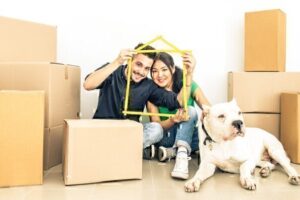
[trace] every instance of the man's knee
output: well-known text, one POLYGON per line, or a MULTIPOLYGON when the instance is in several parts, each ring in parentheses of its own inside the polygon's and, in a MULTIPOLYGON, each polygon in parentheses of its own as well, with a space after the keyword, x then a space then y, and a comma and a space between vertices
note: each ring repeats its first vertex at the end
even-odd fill
POLYGON ((151 125, 151 129, 152 133, 151 134, 155 135, 156 138, 158 138, 162 139, 163 135, 163 131, 164 132, 162 127, 159 123, 155 122, 152 122, 151 125))
POLYGON ((191 106, 189 106, 188 109, 188 113, 191 120, 197 121, 198 119, 198 115, 195 107, 191 106))
POLYGON ((162 139, 163 135, 163 129, 161 125, 159 123, 155 122, 148 122, 150 123, 145 123, 144 126, 144 134, 147 138, 156 139, 154 140, 160 139, 158 140, 162 139))

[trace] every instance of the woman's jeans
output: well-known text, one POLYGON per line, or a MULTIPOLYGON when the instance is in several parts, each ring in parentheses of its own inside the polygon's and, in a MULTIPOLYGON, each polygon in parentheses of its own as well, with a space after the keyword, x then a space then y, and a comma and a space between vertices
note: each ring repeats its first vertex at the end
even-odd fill
POLYGON ((199 150, 199 146, 198 127, 196 127, 198 121, 198 117, 197 112, 195 108, 189 105, 188 109, 189 115, 190 117, 188 121, 181 122, 174 125, 169 129, 164 131, 163 137, 161 141, 159 141, 157 145, 159 146, 170 147, 175 147, 184 146, 188 150, 188 154, 192 153, 191 152, 199 150))

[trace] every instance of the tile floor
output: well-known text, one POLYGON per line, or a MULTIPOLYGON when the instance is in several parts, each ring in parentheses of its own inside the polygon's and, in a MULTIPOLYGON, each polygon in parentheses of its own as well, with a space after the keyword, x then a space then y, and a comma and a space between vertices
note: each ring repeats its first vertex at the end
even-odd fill
MULTIPOLYGON (((61 165, 56 166, 45 172, 43 185, 35 186, 4 188, 0 188, 0 200, 59 200, 84 200, 91 200, 95 199, 108 200, 142 200, 174 200, 178 199, 183 200, 204 199, 208 200, 220 199, 229 200, 253 199, 257 200, 262 199, 279 200, 284 199, 293 200, 300 199, 300 186, 293 186, 288 183, 287 177, 280 168, 272 173, 270 177, 265 179, 258 176, 258 169, 255 176, 258 182, 258 187, 256 191, 248 191, 241 188, 239 184, 239 176, 235 174, 224 173, 219 171, 202 185, 199 192, 195 193, 185 193, 183 187, 185 181, 172 179, 170 173, 174 164, 174 160, 166 163, 160 163, 156 161, 147 161, 143 160, 143 180, 138 180, 122 181, 91 184, 72 186, 64 186, 61 171, 61 165)), ((193 159, 190 163, 190 177, 196 172, 197 166, 197 160, 193 159)), ((293 165, 297 170, 300 174, 300 165, 293 165)))

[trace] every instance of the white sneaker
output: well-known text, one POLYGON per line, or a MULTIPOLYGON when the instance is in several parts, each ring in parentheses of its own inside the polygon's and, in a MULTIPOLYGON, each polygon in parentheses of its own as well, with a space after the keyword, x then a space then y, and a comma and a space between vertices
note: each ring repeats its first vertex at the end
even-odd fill
POLYGON ((189 175, 188 168, 188 162, 191 158, 187 156, 187 153, 185 152, 179 152, 177 153, 176 162, 173 171, 171 172, 171 176, 175 178, 182 179, 188 179, 189 175))

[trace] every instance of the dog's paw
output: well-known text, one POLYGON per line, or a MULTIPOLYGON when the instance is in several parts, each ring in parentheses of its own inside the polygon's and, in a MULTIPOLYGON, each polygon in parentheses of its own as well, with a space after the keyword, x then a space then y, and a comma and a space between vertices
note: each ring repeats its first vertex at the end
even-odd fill
POLYGON ((300 183, 300 176, 290 176, 289 179, 289 183, 293 185, 299 185, 300 183))
POLYGON ((256 183, 255 179, 251 178, 243 178, 245 179, 241 179, 241 183, 242 187, 248 190, 256 190, 256 183))
POLYGON ((193 178, 186 182, 184 187, 186 192, 195 192, 199 190, 201 182, 199 179, 195 179, 193 178))
POLYGON ((268 167, 263 167, 262 169, 261 167, 259 174, 260 172, 260 176, 264 178, 268 177, 271 173, 271 169, 268 167))

